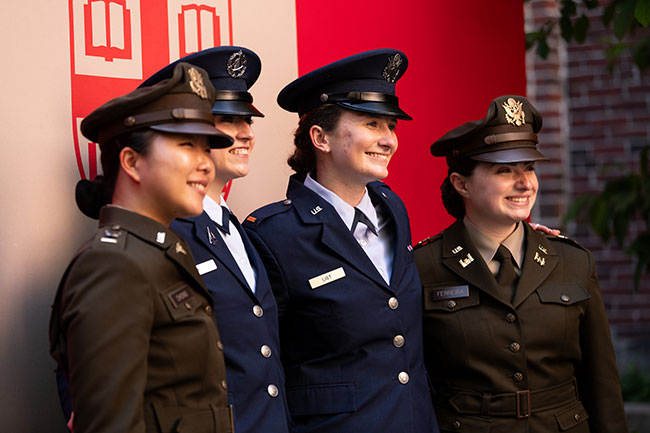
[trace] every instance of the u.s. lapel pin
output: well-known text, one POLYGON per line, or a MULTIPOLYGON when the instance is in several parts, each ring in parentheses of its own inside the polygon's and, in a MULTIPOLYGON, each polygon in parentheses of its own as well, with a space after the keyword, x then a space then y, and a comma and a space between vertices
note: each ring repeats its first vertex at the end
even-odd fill
POLYGON ((459 260, 460 265, 464 268, 468 266, 470 263, 474 261, 474 259, 469 252, 467 255, 465 258, 459 260))
POLYGON ((456 246, 456 247, 452 249, 452 253, 455 254, 456 254, 463 250, 463 247, 459 246, 456 246))
POLYGON ((538 249, 544 253, 544 254, 548 254, 547 250, 543 245, 539 244, 538 247, 538 249))
POLYGON ((210 229, 209 227, 206 227, 207 231, 208 239, 210 244, 212 245, 216 245, 217 243, 217 239, 216 237, 210 229))
POLYGON ((314 215, 315 215, 322 211, 323 210, 318 204, 316 207, 311 210, 311 214, 314 215))
POLYGON ((176 253, 179 254, 187 255, 187 253, 183 246, 179 243, 181 242, 176 242, 175 249, 176 253))
POLYGON ((542 267, 545 266, 545 258, 541 257, 538 252, 535 252, 534 260, 542 267))

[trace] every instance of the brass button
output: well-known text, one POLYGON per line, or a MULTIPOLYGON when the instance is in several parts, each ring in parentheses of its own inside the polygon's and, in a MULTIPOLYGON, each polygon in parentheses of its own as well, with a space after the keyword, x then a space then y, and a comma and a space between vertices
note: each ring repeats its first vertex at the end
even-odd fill
POLYGON ((219 339, 217 342, 217 346, 218 350, 223 351, 223 344, 219 339))
POLYGON ((292 202, 292 200, 290 199, 285 199, 283 202, 284 205, 290 205, 292 202))
POLYGON ((459 420, 455 420, 453 423, 453 428, 457 430, 461 428, 462 424, 459 420))
POLYGON ((191 308, 192 308, 190 303, 189 302, 185 302, 184 305, 187 310, 191 310, 191 308))
POLYGON ((505 318, 508 323, 512 323, 516 321, 516 316, 512 313, 507 313, 505 318))
POLYGON ((211 306, 210 305, 206 305, 205 307, 205 311, 207 314, 211 314, 212 310, 211 306))
POLYGON ((570 301, 570 297, 567 295, 563 295, 562 294, 561 299, 564 302, 568 302, 570 301))
POLYGON ((132 116, 130 116, 124 119, 124 125, 127 126, 132 126, 136 123, 136 119, 132 116))
POLYGON ((456 303, 455 301, 451 300, 449 300, 446 305, 447 305, 448 308, 451 309, 455 308, 457 304, 456 303))
POLYGON ((402 384, 406 384, 408 383, 410 378, 409 377, 408 373, 407 373, 403 371, 398 374, 398 381, 402 384))
POLYGON ((258 318, 263 316, 263 310, 261 306, 257 305, 256 304, 253 308, 253 314, 258 318))
POLYGON ((581 418, 581 416, 580 415, 576 413, 575 415, 574 413, 574 418, 576 422, 579 422, 581 418))
POLYGON ((398 299, 394 297, 390 297, 392 298, 389 298, 388 303, 389 308, 393 310, 397 309, 399 305, 398 299))
POLYGON ((513 375, 513 379, 515 382, 519 382, 523 381, 524 377, 524 375, 523 374, 519 372, 515 372, 513 375))
POLYGON ((272 352, 271 348, 267 345, 263 345, 262 347, 261 345, 260 351, 263 357, 268 358, 271 356, 272 352))
POLYGON ((405 338, 401 335, 396 335, 393 339, 393 344, 396 348, 400 348, 404 345, 405 341, 405 338))
POLYGON ((520 349, 520 344, 516 342, 514 342, 510 344, 509 349, 514 353, 518 352, 520 349))
POLYGON ((272 384, 269 384, 267 388, 267 392, 270 396, 274 398, 278 396, 279 392, 279 391, 276 385, 272 384))
POLYGON ((226 380, 221 380, 221 387, 225 390, 227 390, 227 385, 226 380))

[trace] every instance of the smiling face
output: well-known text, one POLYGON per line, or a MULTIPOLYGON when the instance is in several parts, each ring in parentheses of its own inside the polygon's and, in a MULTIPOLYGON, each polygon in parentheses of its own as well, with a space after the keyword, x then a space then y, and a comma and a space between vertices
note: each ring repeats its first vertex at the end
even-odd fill
POLYGON ((321 145, 317 145, 318 175, 319 182, 327 187, 321 180, 351 187, 364 188, 367 183, 385 178, 388 174, 388 165, 398 146, 398 141, 395 132, 397 121, 394 117, 376 115, 348 110, 343 110, 336 127, 333 131, 324 133, 325 139, 321 145))
POLYGON ((513 229, 517 222, 524 220, 528 217, 535 202, 538 189, 538 180, 534 170, 535 162, 522 162, 503 164, 481 163, 476 166, 471 176, 466 177, 453 173, 451 179, 456 189, 463 198, 467 217, 482 230, 493 232, 502 232, 513 229))
POLYGON ((152 140, 145 152, 139 155, 136 164, 140 189, 142 193, 138 212, 147 216, 165 225, 169 225, 174 218, 192 216, 196 216, 202 212, 202 203, 207 187, 214 177, 213 165, 210 159, 210 150, 206 137, 202 136, 197 136, 157 133, 152 140))
POLYGON ((210 155, 215 167, 215 176, 216 194, 220 194, 227 182, 234 179, 247 176, 249 168, 249 158, 255 145, 255 137, 252 127, 253 119, 249 116, 215 115, 215 127, 234 139, 233 145, 224 149, 212 149, 210 155))

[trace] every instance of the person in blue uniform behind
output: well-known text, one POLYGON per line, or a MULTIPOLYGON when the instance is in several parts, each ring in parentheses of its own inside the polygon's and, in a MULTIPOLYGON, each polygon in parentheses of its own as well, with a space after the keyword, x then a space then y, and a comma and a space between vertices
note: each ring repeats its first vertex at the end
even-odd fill
MULTIPOLYGON (((252 117, 264 117, 252 103, 253 99, 248 90, 258 79, 262 64, 256 53, 244 47, 222 46, 195 53, 178 60, 198 66, 206 70, 216 91, 215 103, 212 108, 217 129, 231 136, 235 142, 229 148, 211 150, 210 155, 215 167, 215 179, 208 187, 203 203, 203 213, 199 216, 174 220, 170 227, 189 243, 198 270, 215 302, 214 313, 221 334, 228 381, 228 401, 233 407, 235 429, 236 433, 288 433, 290 424, 284 388, 284 375, 280 358, 277 307, 263 264, 237 219, 230 211, 222 195, 222 191, 228 182, 247 175, 249 158, 255 145, 252 117)), ((143 87, 167 78, 174 68, 174 63, 164 68, 144 82, 143 87)))
POLYGON ((381 49, 358 54, 320 68, 293 81, 279 93, 278 102, 283 109, 301 115, 294 142, 296 147, 288 162, 296 173, 290 178, 286 200, 260 208, 247 217, 243 225, 262 257, 278 303, 283 363, 287 379, 287 398, 296 432, 329 432, 425 433, 438 431, 423 361, 420 281, 413 261, 409 219, 403 202, 388 186, 378 181, 388 176, 388 165, 398 146, 395 130, 398 119, 411 119, 399 106, 394 84, 407 69, 407 57, 397 50, 381 49))

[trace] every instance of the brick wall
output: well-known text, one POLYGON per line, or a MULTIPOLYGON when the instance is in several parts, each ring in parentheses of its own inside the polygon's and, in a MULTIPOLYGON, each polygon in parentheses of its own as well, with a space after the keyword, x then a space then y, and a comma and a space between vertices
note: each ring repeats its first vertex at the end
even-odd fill
MULTIPOLYGON (((559 35, 559 27, 549 39, 550 53, 547 60, 541 60, 533 50, 527 53, 527 89, 529 98, 543 114, 544 124, 540 137, 541 149, 552 161, 539 164, 540 194, 532 219, 553 227, 557 227, 592 251, 595 257, 602 291, 620 362, 642 364, 650 371, 650 276, 644 274, 639 292, 634 295, 632 276, 635 262, 613 243, 605 244, 593 234, 587 224, 564 224, 563 217, 569 204, 583 193, 602 190, 605 181, 622 173, 625 168, 638 170, 640 148, 650 143, 650 71, 641 74, 629 56, 622 56, 612 74, 608 70, 602 40, 612 32, 605 29, 601 21, 599 9, 590 14, 590 28, 586 42, 566 44, 559 35)), ((525 4, 526 30, 530 31, 559 16, 558 0, 533 0, 525 4)), ((633 232, 637 232, 642 226, 635 224, 633 232)))

